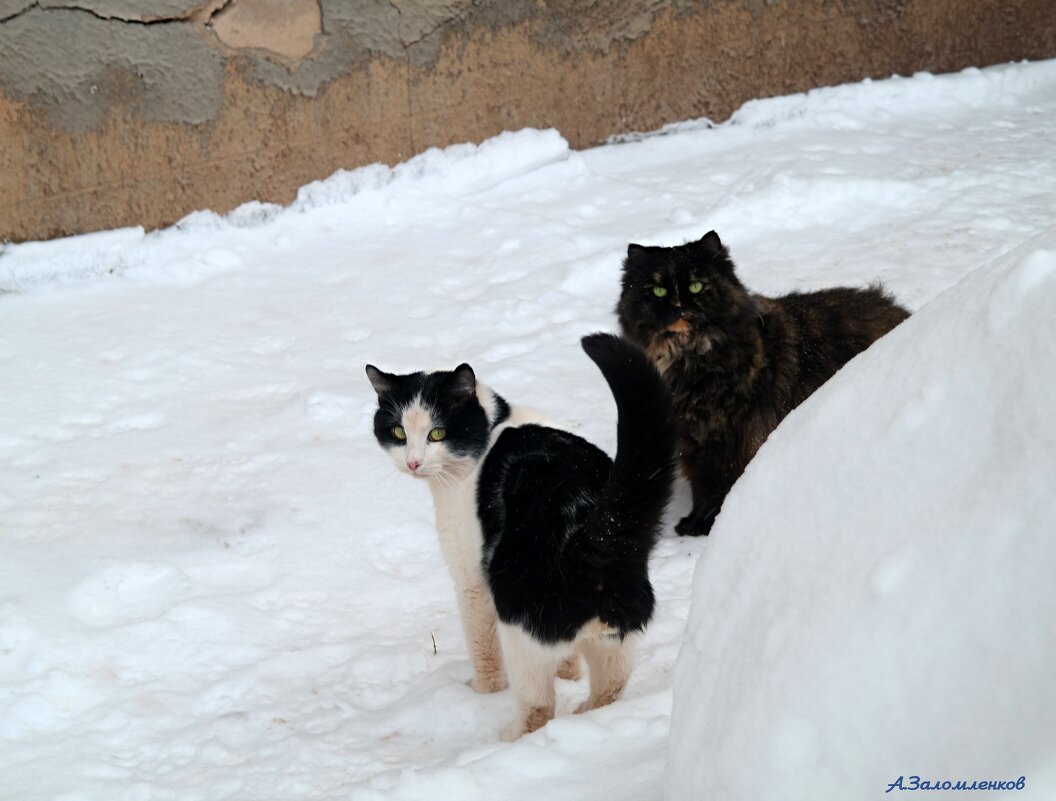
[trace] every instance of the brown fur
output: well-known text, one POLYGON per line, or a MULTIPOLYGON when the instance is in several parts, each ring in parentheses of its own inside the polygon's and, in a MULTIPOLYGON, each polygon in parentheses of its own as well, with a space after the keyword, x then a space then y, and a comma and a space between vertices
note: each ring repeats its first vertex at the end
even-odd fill
POLYGON ((523 724, 523 733, 527 734, 535 731, 541 728, 554 717, 555 711, 554 705, 542 707, 533 707, 526 712, 523 724))
POLYGON ((623 289, 617 311, 625 336, 644 348, 660 369, 672 392, 679 420, 679 459, 693 489, 693 511, 677 525, 679 534, 707 535, 728 491, 777 424, 853 357, 909 316, 879 285, 865 289, 836 288, 769 298, 749 292, 737 279, 727 251, 713 230, 698 241, 671 248, 630 245, 624 266, 623 289))
POLYGON ((580 665, 578 656, 573 655, 568 657, 559 664, 557 671, 557 677, 562 679, 576 681, 581 677, 580 665))
POLYGON ((497 619, 492 598, 486 584, 473 584, 459 593, 460 609, 470 656, 474 669, 474 678, 468 683, 476 692, 491 693, 505 689, 507 685, 496 626, 497 619))

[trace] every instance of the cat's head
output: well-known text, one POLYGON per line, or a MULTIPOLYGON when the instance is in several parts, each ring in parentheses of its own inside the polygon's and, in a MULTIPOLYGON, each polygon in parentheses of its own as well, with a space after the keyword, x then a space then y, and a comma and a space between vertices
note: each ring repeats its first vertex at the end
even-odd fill
POLYGON ((753 299, 737 278, 728 251, 715 231, 711 231, 699 240, 672 247, 644 246, 630 243, 623 267, 622 290, 617 309, 618 318, 625 335, 655 356, 687 345, 699 353, 705 352, 724 335, 729 326, 747 315, 757 314, 753 299))
POLYGON ((460 364, 454 371, 422 372, 400 375, 386 373, 371 365, 366 365, 366 373, 378 396, 379 405, 374 418, 374 434, 380 445, 390 454, 399 470, 418 477, 443 479, 467 475, 486 448, 492 423, 479 395, 483 395, 485 403, 494 406, 496 397, 479 385, 469 364, 460 364))

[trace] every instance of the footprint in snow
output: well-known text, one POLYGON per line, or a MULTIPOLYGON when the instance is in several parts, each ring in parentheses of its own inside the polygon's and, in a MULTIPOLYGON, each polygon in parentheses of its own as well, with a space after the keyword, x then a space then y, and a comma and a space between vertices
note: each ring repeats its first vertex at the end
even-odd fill
POLYGON ((108 627, 129 624, 158 618, 174 605, 184 599, 190 591, 191 582, 187 574, 170 563, 112 562, 74 586, 67 599, 67 609, 72 616, 86 625, 94 627, 108 627))
POLYGON ((343 395, 319 391, 311 394, 306 401, 306 413, 309 418, 321 422, 337 422, 351 418, 358 413, 360 404, 355 396, 343 395))

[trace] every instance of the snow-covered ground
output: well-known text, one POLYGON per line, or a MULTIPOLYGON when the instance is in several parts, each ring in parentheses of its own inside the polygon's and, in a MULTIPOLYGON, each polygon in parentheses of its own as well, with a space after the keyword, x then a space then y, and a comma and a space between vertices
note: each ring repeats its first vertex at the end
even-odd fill
MULTIPOLYGON (((6 248, 0 255, 0 685, 0 798, 18 800, 281 799, 657 799, 663 794, 675 664, 689 612, 695 563, 718 572, 724 548, 760 519, 731 513, 763 502, 775 518, 796 505, 797 484, 778 470, 798 448, 800 474, 823 473, 841 438, 813 445, 829 414, 872 404, 873 371, 849 370, 804 407, 751 467, 709 540, 662 539, 652 566, 659 607, 624 700, 582 717, 567 714, 586 693, 582 683, 562 683, 558 720, 512 745, 497 738, 515 711, 510 693, 473 694, 450 581, 441 565, 426 487, 396 473, 371 436, 374 394, 362 371, 368 361, 390 371, 448 366, 467 361, 504 396, 579 424, 581 433, 612 452, 615 410, 603 381, 577 345, 582 333, 614 329, 619 266, 628 241, 670 245, 717 228, 750 287, 769 293, 880 279, 916 310, 975 270, 1011 270, 1038 249, 1056 249, 1056 61, 844 86, 749 104, 722 127, 688 123, 636 141, 573 153, 557 132, 525 131, 426 154, 396 168, 370 167, 309 185, 289 209, 251 204, 223 218, 203 211, 158 234, 127 230, 6 248)), ((922 342, 950 341, 933 366, 938 376, 956 361, 963 332, 946 313, 911 320, 922 342)), ((1053 362, 1039 349, 1011 349, 995 380, 1036 370, 1054 387, 1053 362)), ((932 451, 939 478, 910 484, 917 508, 941 494, 943 460, 973 457, 932 451)), ((1017 283, 996 317, 1020 308, 1052 314, 1052 303, 1015 304, 1016 292, 1051 291, 1051 280, 1017 283)), ((943 399, 921 386, 908 418, 940 422, 943 399)), ((1052 656, 1052 601, 1035 624, 1042 654, 1052 656)), ((918 341, 908 333, 883 345, 892 364, 918 341)), ((694 620, 733 612, 710 596, 694 620)), ((897 564, 875 581, 894 587, 901 577, 897 564)), ((832 515, 847 508, 835 492, 824 502, 832 515)), ((759 598, 783 585, 753 580, 759 598)), ((683 491, 670 515, 676 520, 688 504, 683 491)))

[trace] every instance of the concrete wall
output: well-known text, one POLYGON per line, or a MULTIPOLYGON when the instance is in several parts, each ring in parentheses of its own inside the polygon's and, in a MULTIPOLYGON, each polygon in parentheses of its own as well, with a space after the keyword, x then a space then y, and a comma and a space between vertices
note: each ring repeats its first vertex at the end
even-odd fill
POLYGON ((36 239, 125 225, 163 226, 200 207, 223 212, 250 199, 288 203, 299 185, 343 167, 403 160, 430 146, 482 140, 504 129, 556 126, 575 148, 596 144, 614 133, 653 129, 667 122, 702 116, 722 120, 745 100, 853 80, 1056 56, 1056 2, 1045 0, 465 0, 0 0, 0 240, 36 239))

